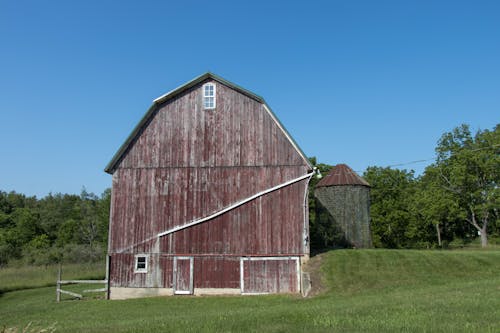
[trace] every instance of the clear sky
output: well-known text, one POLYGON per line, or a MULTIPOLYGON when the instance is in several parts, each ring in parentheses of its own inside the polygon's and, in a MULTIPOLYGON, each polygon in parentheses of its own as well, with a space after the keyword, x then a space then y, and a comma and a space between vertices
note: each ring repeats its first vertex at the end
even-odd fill
MULTIPOLYGON (((432 158, 437 141, 442 134, 463 123, 468 123, 473 130, 490 129, 500 121, 500 1, 425 1, 419 0, 371 1, 105 1, 12 1, 0 0, 0 190, 19 192, 40 197, 50 193, 80 193, 83 186, 98 195, 111 184, 111 178, 103 169, 149 107, 153 99, 207 71, 211 71, 264 97, 273 110, 307 155, 329 164, 346 163, 361 173, 369 166, 385 166, 432 158)), ((420 173, 429 162, 400 166, 420 173)))

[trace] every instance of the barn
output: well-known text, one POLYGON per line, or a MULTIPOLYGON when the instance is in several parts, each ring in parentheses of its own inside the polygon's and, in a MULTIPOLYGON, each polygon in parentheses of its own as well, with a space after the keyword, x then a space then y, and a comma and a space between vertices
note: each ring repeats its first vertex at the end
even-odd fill
POLYGON ((308 184, 314 170, 305 155, 271 110, 263 98, 212 73, 206 73, 152 101, 152 105, 104 170, 112 176, 112 192, 109 233, 108 258, 109 295, 111 299, 180 294, 235 294, 300 293, 302 289, 302 264, 309 258, 308 201, 308 184))

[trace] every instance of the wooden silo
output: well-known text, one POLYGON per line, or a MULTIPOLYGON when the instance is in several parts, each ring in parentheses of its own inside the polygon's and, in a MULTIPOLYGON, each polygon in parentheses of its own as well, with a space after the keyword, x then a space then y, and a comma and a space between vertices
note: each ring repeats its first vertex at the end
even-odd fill
POLYGON ((368 248, 372 247, 369 208, 370 204, 370 185, 345 164, 340 164, 333 167, 329 173, 316 185, 315 192, 315 196, 331 215, 334 224, 343 234, 345 241, 355 248, 368 248))

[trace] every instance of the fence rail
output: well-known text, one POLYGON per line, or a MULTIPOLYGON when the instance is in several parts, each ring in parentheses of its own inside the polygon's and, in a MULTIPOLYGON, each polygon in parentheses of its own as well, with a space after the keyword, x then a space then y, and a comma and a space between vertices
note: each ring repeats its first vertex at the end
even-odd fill
POLYGON ((61 289, 61 285, 76 284, 103 284, 106 286, 103 288, 91 289, 83 290, 82 293, 95 292, 108 292, 108 280, 62 280, 61 278, 62 270, 60 265, 58 272, 58 276, 56 290, 56 299, 59 303, 61 299, 61 294, 65 294, 70 295, 79 299, 83 299, 83 295, 78 293, 61 289))

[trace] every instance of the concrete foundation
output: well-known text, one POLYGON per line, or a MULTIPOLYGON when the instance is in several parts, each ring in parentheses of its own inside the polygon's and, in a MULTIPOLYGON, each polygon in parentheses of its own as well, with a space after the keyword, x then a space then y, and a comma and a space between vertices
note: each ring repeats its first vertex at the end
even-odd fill
MULTIPOLYGON (((164 296, 173 296, 174 292, 172 288, 138 288, 116 287, 110 287, 110 299, 115 300, 119 300, 135 298, 153 297, 164 296)), ((193 295, 197 296, 206 295, 240 295, 242 291, 238 288, 195 288, 193 295)))

